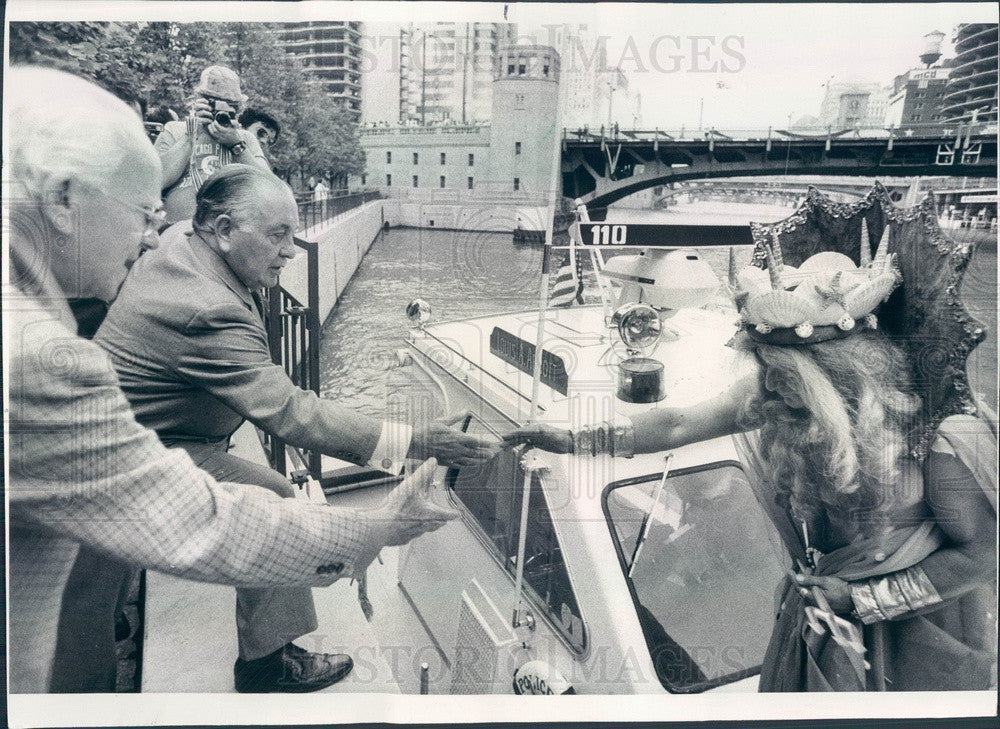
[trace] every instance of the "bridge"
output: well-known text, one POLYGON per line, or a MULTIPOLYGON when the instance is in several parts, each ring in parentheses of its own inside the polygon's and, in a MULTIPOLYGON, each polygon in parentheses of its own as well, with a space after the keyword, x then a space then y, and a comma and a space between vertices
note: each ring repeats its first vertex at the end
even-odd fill
MULTIPOLYGON (((802 176, 789 179, 780 176, 765 177, 688 180, 671 186, 657 186, 653 188, 652 204, 656 207, 668 207, 686 200, 707 199, 780 204, 795 206, 804 199, 810 187, 814 187, 835 201, 848 202, 863 198, 871 189, 873 179, 847 176, 802 176)), ((886 178, 881 181, 893 200, 902 201, 917 182, 916 178, 886 178)))
POLYGON ((727 177, 778 175, 824 175, 878 177, 948 176, 995 177, 997 160, 997 123, 962 123, 948 127, 940 124, 895 128, 852 129, 836 131, 829 129, 765 129, 726 131, 714 130, 618 130, 565 130, 562 141, 562 195, 581 199, 590 209, 596 211, 621 198, 647 188, 693 180, 727 177))

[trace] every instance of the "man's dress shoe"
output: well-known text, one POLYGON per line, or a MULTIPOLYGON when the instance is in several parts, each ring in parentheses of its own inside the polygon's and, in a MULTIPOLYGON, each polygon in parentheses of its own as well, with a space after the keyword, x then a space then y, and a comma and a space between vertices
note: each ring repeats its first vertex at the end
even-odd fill
POLYGON ((308 692, 320 690, 342 679, 352 670, 353 662, 349 655, 341 654, 311 653, 289 642, 283 648, 265 657, 248 661, 238 658, 234 666, 235 686, 237 691, 243 693, 291 692, 308 692))

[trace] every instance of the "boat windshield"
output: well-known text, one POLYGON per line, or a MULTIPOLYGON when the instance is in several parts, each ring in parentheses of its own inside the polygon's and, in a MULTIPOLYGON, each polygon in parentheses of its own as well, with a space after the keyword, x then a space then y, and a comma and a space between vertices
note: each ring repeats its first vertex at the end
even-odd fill
POLYGON ((669 475, 656 504, 651 503, 661 478, 659 473, 612 483, 604 491, 604 508, 627 577, 645 515, 649 513, 650 530, 628 583, 659 680, 669 692, 695 692, 757 674, 774 622, 774 592, 784 572, 777 534, 759 506, 740 464, 730 461, 680 470, 669 475))

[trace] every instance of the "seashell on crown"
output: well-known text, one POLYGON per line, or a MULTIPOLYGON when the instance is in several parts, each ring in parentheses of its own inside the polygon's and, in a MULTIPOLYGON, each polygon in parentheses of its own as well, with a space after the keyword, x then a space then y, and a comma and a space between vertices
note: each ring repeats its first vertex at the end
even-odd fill
POLYGON ((735 275, 735 281, 731 280, 741 317, 740 324, 754 340, 776 344, 803 344, 842 337, 866 327, 874 329, 878 326, 874 310, 887 299, 902 279, 893 254, 888 253, 890 229, 887 223, 873 258, 871 252, 867 221, 862 219, 860 265, 856 265, 851 258, 839 252, 825 251, 813 255, 797 267, 784 265, 778 234, 773 232, 771 245, 765 245, 767 270, 749 266, 735 275))

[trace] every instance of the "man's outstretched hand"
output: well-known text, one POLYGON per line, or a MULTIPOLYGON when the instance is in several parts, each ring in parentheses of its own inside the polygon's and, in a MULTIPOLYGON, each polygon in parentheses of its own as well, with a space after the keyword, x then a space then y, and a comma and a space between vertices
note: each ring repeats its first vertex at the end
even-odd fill
POLYGON ((499 453, 503 443, 480 436, 464 433, 454 427, 465 418, 465 413, 435 420, 425 428, 414 428, 410 449, 406 457, 415 459, 435 458, 444 466, 462 468, 481 464, 491 459, 499 453))
POLYGON ((431 500, 432 480, 438 464, 434 459, 429 459, 390 492, 375 509, 361 513, 370 527, 368 548, 358 561, 355 577, 360 577, 369 564, 383 547, 404 545, 420 535, 438 529, 448 521, 460 516, 456 510, 438 505, 431 500))

